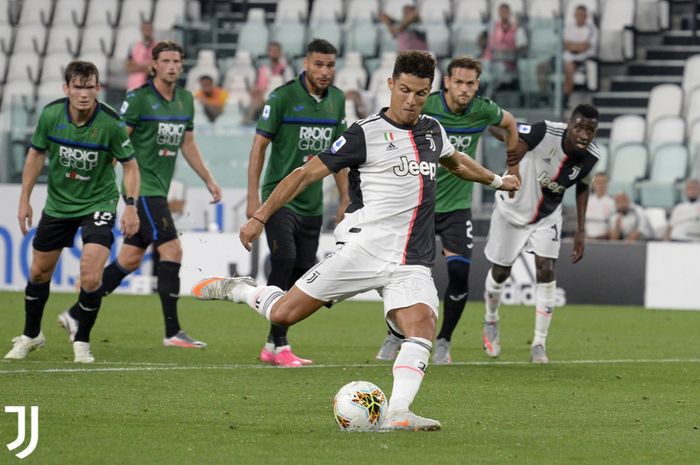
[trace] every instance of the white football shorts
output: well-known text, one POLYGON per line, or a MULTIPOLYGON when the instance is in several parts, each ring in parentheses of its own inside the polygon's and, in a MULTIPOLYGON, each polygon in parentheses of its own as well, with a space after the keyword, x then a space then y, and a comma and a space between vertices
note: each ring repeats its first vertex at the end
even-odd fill
POLYGON ((518 226, 508 222, 498 208, 495 208, 491 219, 489 232, 484 252, 487 258, 493 264, 509 267, 513 265, 517 258, 523 250, 534 253, 538 256, 557 259, 559 255, 561 240, 562 215, 559 210, 535 223, 522 226, 518 226))
POLYGON ((350 242, 341 246, 332 254, 317 264, 295 283, 298 288, 311 297, 324 301, 341 301, 360 293, 376 289, 382 297, 384 305, 384 316, 391 328, 401 335, 402 333, 395 323, 386 317, 391 309, 407 307, 419 303, 427 304, 438 318, 439 299, 430 268, 419 265, 402 265, 385 261, 372 255, 358 245, 350 242))

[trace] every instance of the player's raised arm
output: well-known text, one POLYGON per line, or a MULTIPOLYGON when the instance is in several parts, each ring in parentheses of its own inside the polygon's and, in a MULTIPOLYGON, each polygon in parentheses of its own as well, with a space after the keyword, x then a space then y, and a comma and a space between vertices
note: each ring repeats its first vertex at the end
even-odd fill
POLYGON ((516 176, 508 175, 502 177, 492 172, 484 167, 467 155, 456 150, 449 156, 440 158, 440 163, 454 175, 464 180, 478 182, 498 190, 511 191, 515 191, 519 189, 520 183, 516 176))
POLYGON ((30 202, 30 197, 39 175, 45 163, 46 158, 46 154, 37 150, 32 146, 28 152, 25 161, 22 178, 22 187, 20 197, 18 215, 19 224, 23 235, 27 234, 32 225, 33 212, 30 202))
POLYGON ((222 193, 212 174, 204 162, 198 147, 195 142, 193 132, 188 130, 185 133, 183 142, 181 148, 184 157, 187 162, 197 174, 204 182, 212 197, 211 203, 218 203, 222 197, 222 193))
POLYGON ((251 250, 252 242, 258 238, 262 232, 264 226, 270 216, 313 183, 322 179, 332 173, 328 167, 317 157, 313 157, 310 161, 293 171, 288 175, 278 184, 265 202, 252 216, 245 225, 241 228, 239 236, 242 243, 247 250, 251 250))

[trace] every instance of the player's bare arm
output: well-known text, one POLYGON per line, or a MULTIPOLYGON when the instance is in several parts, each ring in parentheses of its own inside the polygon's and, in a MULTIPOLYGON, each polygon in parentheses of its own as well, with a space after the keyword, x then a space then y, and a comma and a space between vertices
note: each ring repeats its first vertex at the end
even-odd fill
POLYGON ((212 174, 205 164, 194 138, 193 131, 186 131, 181 148, 184 157, 187 162, 197 174, 205 183, 212 197, 212 201, 209 203, 218 203, 222 197, 221 189, 214 179, 212 174))
POLYGON ((263 231, 263 227, 269 218, 280 208, 293 199, 310 185, 318 181, 331 174, 331 172, 325 164, 317 157, 313 157, 310 161, 293 171, 282 180, 275 188, 263 205, 257 210, 254 213, 245 225, 241 228, 239 236, 241 242, 247 250, 251 250, 252 242, 256 240, 263 231))
POLYGON ((572 263, 576 263, 583 258, 585 245, 585 222, 588 200, 590 193, 589 185, 581 182, 576 185, 577 226, 574 241, 574 247, 571 256, 572 263))
POLYGON ((271 141, 270 139, 257 133, 254 137, 253 142, 249 156, 248 171, 247 204, 246 209, 246 216, 249 220, 261 205, 260 192, 260 179, 265 159, 266 150, 271 141))
POLYGON ((497 189, 507 191, 515 191, 519 189, 520 183, 517 177, 513 175, 508 175, 501 177, 487 169, 465 154, 455 150, 451 156, 440 158, 440 163, 454 175, 464 180, 478 182, 497 189))
POLYGON ((335 224, 339 223, 343 220, 345 211, 350 204, 348 175, 349 169, 345 169, 333 174, 339 194, 339 203, 335 217, 335 224))
MULTIPOLYGON (((127 198, 137 198, 139 193, 140 179, 140 174, 136 158, 130 160, 122 163, 124 178, 125 193, 127 198)), ((131 237, 138 232, 140 224, 137 209, 135 205, 127 205, 121 218, 121 232, 127 237, 131 237)))
POLYGON ((22 187, 20 197, 18 215, 19 224, 23 235, 27 234, 32 225, 33 211, 30 202, 30 197, 39 175, 45 163, 46 158, 46 154, 37 150, 32 147, 28 151, 25 161, 22 178, 22 187))

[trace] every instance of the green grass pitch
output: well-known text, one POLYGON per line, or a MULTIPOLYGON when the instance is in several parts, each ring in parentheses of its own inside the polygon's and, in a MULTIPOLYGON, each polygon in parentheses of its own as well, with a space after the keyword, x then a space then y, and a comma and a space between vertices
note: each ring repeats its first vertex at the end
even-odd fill
MULTIPOLYGON (((373 360, 385 332, 380 303, 347 302, 325 309, 291 329, 290 338, 296 352, 317 362, 312 368, 282 369, 263 366, 255 360, 267 333, 267 323, 244 306, 218 302, 197 302, 187 297, 180 300, 180 320, 186 331, 210 344, 202 351, 165 348, 161 345, 163 323, 157 296, 111 296, 105 300, 91 340, 97 363, 90 366, 72 364, 72 349, 63 330, 56 323, 56 315, 71 304, 76 295, 54 293, 46 306, 43 328, 48 345, 22 361, 0 361, 0 404, 40 406, 40 438, 36 452, 21 461, 4 446, 17 436, 16 415, 0 412, 0 464, 388 464, 636 464, 698 464, 700 455, 700 312, 655 311, 632 307, 570 306, 556 309, 548 342, 549 366, 534 366, 527 363, 534 322, 533 308, 505 306, 502 310, 502 355, 496 362, 486 358, 480 346, 482 303, 470 303, 453 339, 453 366, 430 366, 413 408, 416 413, 441 420, 444 430, 432 433, 340 433, 333 419, 331 402, 336 391, 350 380, 365 379, 391 393, 391 365, 373 360)), ((9 339, 20 334, 24 319, 22 293, 0 293, 0 356, 12 347, 9 339)))

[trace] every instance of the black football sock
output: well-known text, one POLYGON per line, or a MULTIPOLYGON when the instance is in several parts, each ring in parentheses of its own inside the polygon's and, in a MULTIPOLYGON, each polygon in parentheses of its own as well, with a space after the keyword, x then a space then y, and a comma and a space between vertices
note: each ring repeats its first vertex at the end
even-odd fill
POLYGON ((437 339, 445 339, 450 341, 453 333, 462 315, 468 296, 468 282, 470 262, 467 258, 460 256, 451 256, 447 258, 448 278, 448 284, 444 296, 444 300, 443 323, 437 339))
POLYGON ((177 310, 177 302, 179 297, 180 287, 180 280, 179 276, 180 264, 174 262, 161 260, 159 265, 158 278, 158 292, 161 302, 165 325, 165 334, 166 338, 170 338, 176 335, 181 329, 178 319, 177 310))
POLYGON ((49 296, 50 288, 50 281, 43 283, 33 283, 30 280, 25 288, 25 325, 23 333, 26 337, 34 338, 38 336, 41 331, 41 324, 44 308, 49 296))
POLYGON ((107 295, 111 293, 120 285, 122 281, 130 272, 125 269, 115 260, 103 270, 102 286, 103 294, 107 295))
POLYGON ((90 338, 90 333, 95 323, 101 304, 102 297, 104 292, 101 286, 93 291, 89 292, 81 287, 78 303, 78 329, 75 336, 75 341, 89 342, 90 338))

